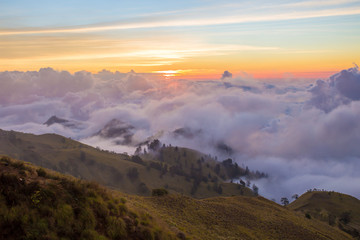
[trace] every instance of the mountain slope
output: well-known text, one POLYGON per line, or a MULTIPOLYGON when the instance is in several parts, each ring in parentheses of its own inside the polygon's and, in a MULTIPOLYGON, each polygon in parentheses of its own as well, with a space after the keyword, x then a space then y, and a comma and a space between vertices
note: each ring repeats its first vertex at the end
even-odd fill
POLYGON ((308 219, 287 209, 261 197, 220 197, 198 200, 185 196, 175 194, 159 197, 145 197, 129 195, 120 192, 107 190, 94 183, 79 180, 21 162, 2 157, 0 161, 0 239, 147 239, 151 240, 174 239, 288 239, 298 240, 307 239, 332 239, 336 240, 351 239, 351 237, 337 229, 314 219, 308 219))
POLYGON ((309 217, 318 219, 329 224, 330 225, 339 227, 343 231, 347 232, 356 238, 360 240, 360 200, 354 197, 348 195, 335 192, 319 191, 309 191, 301 196, 296 200, 289 205, 288 207, 293 210, 301 212, 309 217))
POLYGON ((0 154, 7 155, 14 158, 24 160, 35 164, 44 167, 80 178, 90 180, 94 180, 102 184, 122 191, 126 193, 145 195, 150 195, 151 189, 164 187, 168 189, 172 192, 176 192, 200 198, 223 195, 223 196, 242 195, 253 195, 252 191, 244 186, 237 184, 227 183, 225 180, 227 179, 224 166, 218 166, 217 172, 212 161, 203 159, 201 171, 198 162, 204 154, 183 148, 167 147, 159 149, 169 156, 174 156, 176 150, 187 157, 181 157, 182 172, 179 171, 179 162, 162 161, 169 158, 167 157, 162 160, 156 151, 149 152, 145 155, 135 156, 130 156, 126 154, 118 154, 94 148, 71 139, 54 134, 35 135, 9 131, 0 130, 0 154), (206 167, 207 161, 209 162, 209 168, 206 167))
POLYGON ((158 225, 151 215, 141 212, 137 212, 128 208, 125 199, 114 198, 109 191, 94 183, 77 180, 20 162, 11 160, 5 157, 1 157, 0 165, 0 239, 87 239, 159 239, 176 239, 175 234, 170 232, 163 226, 158 225))
POLYGON ((308 219, 303 215, 289 210, 273 202, 261 197, 247 197, 243 196, 229 197, 217 197, 198 200, 190 197, 177 195, 170 195, 165 197, 153 198, 146 198, 135 196, 128 196, 128 202, 136 208, 143 209, 151 213, 151 215, 159 215, 164 222, 172 229, 182 232, 191 239, 207 240, 218 239, 242 239, 246 240, 255 239, 310 239, 314 240, 317 239, 330 240, 351 239, 350 236, 333 227, 314 219, 308 219))

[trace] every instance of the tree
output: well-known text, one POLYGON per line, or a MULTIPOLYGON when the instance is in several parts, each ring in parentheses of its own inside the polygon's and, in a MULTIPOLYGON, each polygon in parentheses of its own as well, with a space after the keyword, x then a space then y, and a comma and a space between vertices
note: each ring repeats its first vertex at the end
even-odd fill
POLYGON ((297 194, 295 194, 291 197, 296 200, 297 198, 298 200, 299 195, 297 194))
POLYGON ((148 146, 148 148, 152 150, 152 151, 156 151, 160 148, 161 144, 159 140, 158 139, 154 139, 148 146))
POLYGON ((134 155, 131 157, 131 161, 132 161, 139 164, 144 165, 145 165, 145 163, 140 156, 136 155, 134 155))
POLYGON ((254 184, 253 183, 252 189, 254 193, 255 196, 259 196, 258 195, 259 188, 254 184))
POLYGON ((134 154, 137 155, 141 154, 142 150, 141 146, 138 146, 136 149, 134 154))
POLYGON ((247 165, 245 171, 244 175, 247 176, 250 174, 250 171, 247 165))
POLYGON ((289 204, 289 202, 288 198, 284 197, 281 198, 281 203, 285 206, 289 204))
POLYGON ((240 180, 240 184, 245 187, 245 183, 241 178, 240 180))

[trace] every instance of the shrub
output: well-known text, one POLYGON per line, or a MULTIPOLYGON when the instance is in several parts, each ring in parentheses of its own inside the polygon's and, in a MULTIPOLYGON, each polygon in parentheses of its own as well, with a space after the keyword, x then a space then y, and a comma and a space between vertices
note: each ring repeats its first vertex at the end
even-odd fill
POLYGON ((143 229, 139 237, 142 239, 147 240, 153 240, 154 238, 154 236, 150 229, 144 228, 146 229, 143 229))
POLYGON ((21 170, 25 170, 26 169, 24 163, 22 162, 13 162, 11 165, 16 168, 21 170))
POLYGON ((80 223, 82 229, 91 229, 95 228, 96 222, 96 220, 93 211, 92 212, 91 208, 82 208, 79 213, 77 218, 80 223))
POLYGON ((2 156, 4 157, 1 157, 0 161, 8 164, 11 162, 10 158, 6 156, 2 156))
POLYGON ((126 226, 125 222, 121 218, 113 217, 109 217, 108 225, 107 228, 106 232, 108 236, 112 239, 125 239, 127 234, 126 230, 126 226))
POLYGON ((176 236, 180 239, 182 240, 186 240, 186 236, 183 232, 179 232, 176 236))
POLYGON ((98 238, 98 234, 95 230, 85 229, 86 230, 82 231, 80 240, 81 239, 82 240, 97 240, 98 238))
POLYGON ((39 177, 46 177, 46 175, 47 175, 45 170, 42 168, 40 168, 36 170, 37 173, 39 177))
POLYGON ((117 206, 119 207, 119 211, 120 215, 125 215, 128 211, 128 209, 125 204, 121 203, 117 206))
POLYGON ((58 235, 63 236, 70 236, 73 234, 72 225, 74 218, 73 214, 73 210, 71 206, 67 204, 62 204, 64 205, 59 206, 55 212, 55 216, 58 234, 58 235))
POLYGON ((152 196, 163 196, 168 195, 169 192, 165 189, 164 188, 160 188, 158 189, 153 189, 152 192, 152 196))

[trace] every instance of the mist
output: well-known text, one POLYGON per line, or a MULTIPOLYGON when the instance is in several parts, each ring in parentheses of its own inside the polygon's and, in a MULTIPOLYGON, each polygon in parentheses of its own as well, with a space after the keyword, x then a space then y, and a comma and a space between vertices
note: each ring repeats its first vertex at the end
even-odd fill
POLYGON ((261 81, 246 75, 237 77, 226 71, 215 81, 194 81, 183 79, 167 79, 157 74, 143 74, 132 71, 126 73, 103 71, 96 74, 83 71, 72 74, 47 68, 29 72, 0 72, 0 128, 37 134, 50 133, 57 133, 96 147, 122 153, 126 152, 132 154, 138 144, 151 137, 157 138, 163 143, 196 149, 206 154, 218 156, 219 161, 230 157, 240 165, 244 164, 253 169, 268 173, 269 177, 255 182, 260 188, 259 193, 269 198, 290 197, 314 188, 339 191, 360 198, 360 178, 357 174, 360 170, 360 75, 359 70, 356 66, 333 75, 329 78, 315 81, 296 79, 289 81, 282 79, 270 81, 261 81), (108 138, 97 135, 113 118, 128 126, 126 134, 131 135, 131 141, 124 143, 123 135, 108 138), (69 122, 71 126, 57 123, 48 126, 43 124, 54 115, 69 122), (218 149, 219 143, 228 146, 232 151, 231 155, 218 149))

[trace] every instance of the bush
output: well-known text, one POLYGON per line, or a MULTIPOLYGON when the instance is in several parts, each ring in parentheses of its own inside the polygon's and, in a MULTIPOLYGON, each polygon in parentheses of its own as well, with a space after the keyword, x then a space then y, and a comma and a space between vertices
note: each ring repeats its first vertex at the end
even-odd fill
POLYGON ((16 168, 21 170, 25 170, 26 169, 24 163, 22 162, 13 162, 11 165, 16 168))
POLYGON ((106 231, 108 236, 112 239, 126 239, 127 234, 126 229, 126 224, 123 219, 115 217, 109 217, 109 219, 107 229, 106 231))
POLYGON ((152 192, 152 196, 163 196, 168 195, 169 192, 165 189, 164 188, 160 188, 158 189, 153 189, 152 192))
POLYGON ((47 173, 46 172, 43 168, 40 168, 36 170, 37 173, 39 177, 46 177, 47 173))
POLYGON ((8 164, 11 162, 10 158, 6 156, 2 156, 4 157, 1 157, 0 161, 8 164))
POLYGON ((186 240, 186 236, 183 232, 179 232, 176 236, 180 239, 182 240, 186 240))

